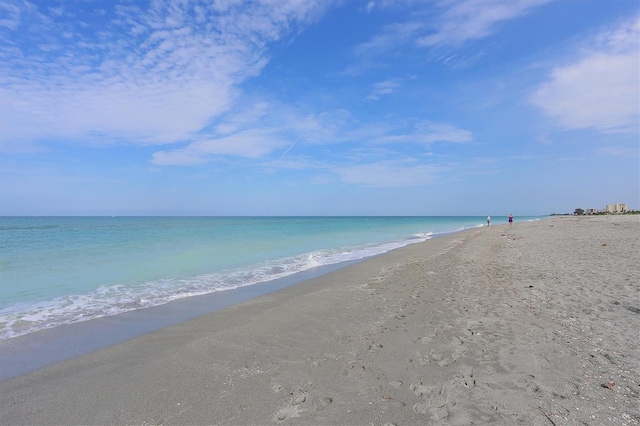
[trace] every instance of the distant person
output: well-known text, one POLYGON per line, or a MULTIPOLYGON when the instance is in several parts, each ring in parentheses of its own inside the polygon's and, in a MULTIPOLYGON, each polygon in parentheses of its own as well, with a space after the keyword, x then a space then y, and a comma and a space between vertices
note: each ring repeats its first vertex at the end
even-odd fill
POLYGON ((513 214, 510 214, 508 218, 509 225, 512 225, 513 223, 513 214))
POLYGON ((490 226, 491 221, 491 217, 489 216, 487 216, 487 226, 490 226))

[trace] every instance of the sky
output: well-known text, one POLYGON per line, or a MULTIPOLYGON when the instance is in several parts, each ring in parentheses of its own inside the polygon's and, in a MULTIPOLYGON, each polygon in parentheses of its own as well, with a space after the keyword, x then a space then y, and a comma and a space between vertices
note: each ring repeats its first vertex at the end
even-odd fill
POLYGON ((640 2, 627 0, 0 0, 0 215, 509 215, 546 215, 621 203, 640 210, 640 2))

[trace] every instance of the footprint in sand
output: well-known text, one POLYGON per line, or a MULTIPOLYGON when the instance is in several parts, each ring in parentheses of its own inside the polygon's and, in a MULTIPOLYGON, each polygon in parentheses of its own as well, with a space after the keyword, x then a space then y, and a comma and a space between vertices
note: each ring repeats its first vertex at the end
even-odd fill
POLYGON ((406 370, 410 370, 416 368, 412 359, 408 359, 405 361, 404 368, 406 370))
POLYGON ((425 345, 430 343, 437 336, 437 332, 432 332, 422 337, 418 337, 410 341, 411 343, 416 344, 420 343, 425 344, 425 345))
POLYGON ((306 401, 307 396, 307 392, 300 390, 296 390, 289 394, 288 403, 285 407, 283 407, 277 412, 273 418, 274 423, 280 423, 289 418, 300 417, 300 413, 304 412, 306 410, 301 409, 300 405, 306 401))
POLYGON ((304 391, 300 390, 296 390, 289 395, 289 400, 292 406, 293 405, 297 405, 301 404, 306 401, 307 393, 304 391))
POLYGON ((434 405, 430 402, 423 402, 414 405, 414 410, 417 414, 426 415, 430 415, 433 420, 441 420, 447 418, 450 414, 445 404, 439 407, 434 405))
POLYGON ((535 380, 535 376, 531 375, 524 375, 515 380, 515 382, 520 388, 525 388, 527 392, 538 393, 542 391, 535 380))
POLYGON ((300 417, 300 413, 303 411, 297 406, 287 406, 280 409, 276 414, 272 420, 276 423, 281 423, 288 418, 300 417))
POLYGON ((476 387, 476 381, 473 368, 468 368, 465 372, 457 374, 453 380, 453 385, 461 387, 476 387))
POLYGON ((442 367, 446 367, 455 363, 466 354, 466 350, 462 346, 461 342, 456 348, 456 349, 452 351, 450 356, 446 356, 445 353, 438 350, 431 350, 427 355, 419 354, 420 358, 418 360, 419 366, 424 367, 430 363, 435 362, 442 367))
POLYGON ((314 401, 313 404, 314 411, 321 411, 323 410, 333 402, 333 398, 328 396, 324 396, 314 401))
POLYGON ((451 399, 443 390, 442 386, 434 387, 421 387, 424 386, 420 384, 416 386, 412 385, 413 388, 420 391, 420 392, 425 391, 423 394, 423 401, 414 405, 414 411, 418 414, 430 416, 431 420, 437 421, 445 419, 449 417, 451 412, 451 407, 455 406, 456 404, 455 400, 451 399))
POLYGON ((384 347, 383 346, 383 345, 379 343, 373 342, 372 341, 371 345, 368 345, 367 350, 370 352, 377 352, 384 347))
POLYGON ((423 395, 428 393, 431 391, 431 387, 422 384, 422 382, 418 382, 410 385, 410 390, 414 392, 417 395, 423 395))

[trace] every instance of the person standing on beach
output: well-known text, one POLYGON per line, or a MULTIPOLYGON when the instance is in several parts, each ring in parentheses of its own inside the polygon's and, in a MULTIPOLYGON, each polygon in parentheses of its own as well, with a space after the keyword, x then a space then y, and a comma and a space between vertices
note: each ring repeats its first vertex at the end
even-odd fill
POLYGON ((508 218, 509 225, 512 225, 513 223, 513 214, 510 214, 508 218))
POLYGON ((487 216, 487 226, 490 226, 491 221, 491 217, 489 216, 487 216))

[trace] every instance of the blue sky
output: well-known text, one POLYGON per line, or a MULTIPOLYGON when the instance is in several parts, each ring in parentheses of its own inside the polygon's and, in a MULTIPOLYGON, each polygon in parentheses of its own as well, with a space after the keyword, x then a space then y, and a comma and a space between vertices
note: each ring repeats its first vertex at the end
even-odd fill
POLYGON ((640 209, 639 98, 640 7, 637 0, 171 0, 0 0, 0 215, 507 215, 550 214, 620 202, 640 209))

